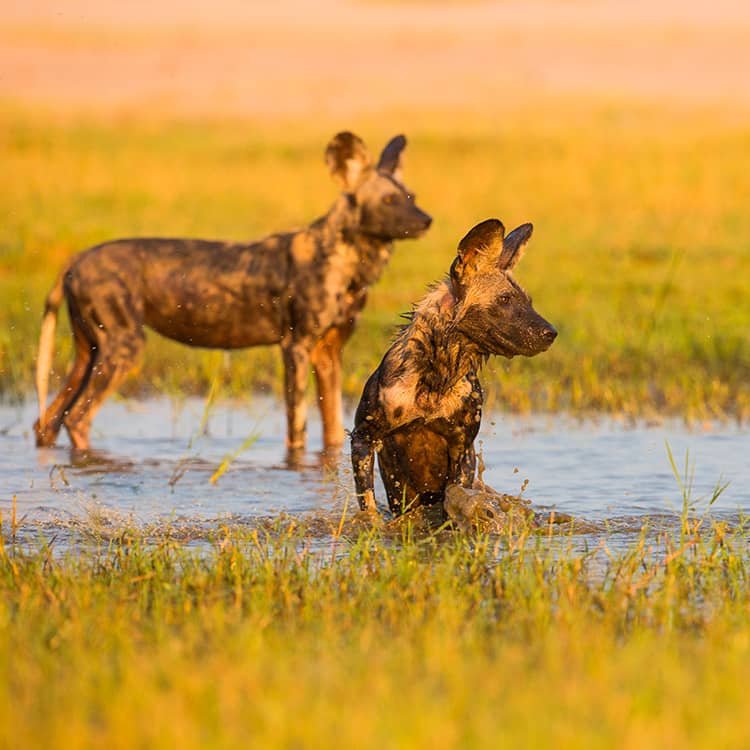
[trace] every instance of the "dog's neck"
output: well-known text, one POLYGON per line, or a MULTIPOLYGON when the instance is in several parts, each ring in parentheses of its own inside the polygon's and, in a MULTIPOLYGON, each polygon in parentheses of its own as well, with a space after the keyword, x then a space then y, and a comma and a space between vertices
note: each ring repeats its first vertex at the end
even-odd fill
POLYGON ((393 240, 370 236, 360 231, 354 231, 351 240, 357 251, 360 260, 353 284, 359 288, 364 288, 378 281, 393 252, 394 245, 393 240))
POLYGON ((411 345, 422 349, 428 356, 413 357, 413 364, 423 388, 435 393, 447 393, 469 374, 478 372, 487 357, 476 344, 459 331, 454 325, 457 302, 449 280, 436 286, 413 311, 411 323, 406 326, 404 333, 411 345))
POLYGON ((394 244, 393 239, 376 236, 360 231, 360 211, 350 200, 347 194, 343 192, 325 216, 320 218, 310 226, 311 231, 322 233, 322 246, 332 248, 341 243, 350 245, 358 255, 358 261, 355 275, 349 285, 349 292, 355 292, 365 288, 378 281, 393 252, 394 244))

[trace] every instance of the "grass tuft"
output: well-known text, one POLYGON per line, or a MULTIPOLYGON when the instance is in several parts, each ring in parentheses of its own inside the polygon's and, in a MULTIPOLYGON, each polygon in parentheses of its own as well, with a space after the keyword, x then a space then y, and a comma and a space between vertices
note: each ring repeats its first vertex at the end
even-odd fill
POLYGON ((0 737, 24 747, 230 747, 248 742, 269 747, 330 747, 331 742, 362 747, 485 747, 514 742, 536 747, 559 743, 580 747, 743 746, 749 741, 743 686, 749 676, 747 531, 701 520, 682 533, 641 533, 628 550, 612 552, 605 539, 588 551, 569 537, 409 536, 393 539, 374 528, 338 541, 334 556, 312 550, 303 525, 283 520, 263 530, 220 529, 199 549, 165 538, 153 542, 133 534, 57 556, 49 545, 24 550, 7 538, 0 550, 0 669, 0 737))

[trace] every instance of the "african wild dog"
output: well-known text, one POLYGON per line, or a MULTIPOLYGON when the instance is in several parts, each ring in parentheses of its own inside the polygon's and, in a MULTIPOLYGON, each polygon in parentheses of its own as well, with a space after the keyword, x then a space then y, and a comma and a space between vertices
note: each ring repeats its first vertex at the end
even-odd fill
POLYGON ((373 470, 375 452, 391 512, 401 514, 405 506, 443 502, 447 485, 473 486, 476 459, 473 444, 480 426, 483 395, 477 373, 489 354, 532 356, 548 349, 558 332, 533 309, 530 298, 511 275, 532 232, 532 224, 524 224, 506 236, 501 221, 492 218, 475 226, 461 241, 448 278, 433 289, 412 312, 410 318, 366 384, 355 417, 355 425, 351 435, 351 454, 357 494, 361 509, 376 511, 373 470))
POLYGON ((73 448, 88 449, 91 422, 98 408, 139 360, 145 343, 144 325, 171 339, 193 346, 228 349, 280 343, 284 367, 288 447, 293 450, 304 447, 306 436, 305 390, 311 364, 316 377, 326 447, 341 445, 344 437, 341 398, 341 352, 366 301, 367 287, 378 279, 393 251, 393 240, 418 237, 430 226, 431 218, 417 207, 401 180, 401 155, 407 140, 397 135, 386 145, 377 164, 373 164, 362 140, 348 131, 335 136, 326 149, 326 162, 344 190, 327 214, 302 230, 273 235, 252 244, 186 239, 140 238, 107 242, 76 255, 61 274, 47 298, 40 339, 36 378, 41 417, 34 425, 38 447, 53 445, 61 426, 66 426, 73 448), (64 296, 68 305, 76 358, 63 387, 49 407, 45 408, 57 312, 64 296))

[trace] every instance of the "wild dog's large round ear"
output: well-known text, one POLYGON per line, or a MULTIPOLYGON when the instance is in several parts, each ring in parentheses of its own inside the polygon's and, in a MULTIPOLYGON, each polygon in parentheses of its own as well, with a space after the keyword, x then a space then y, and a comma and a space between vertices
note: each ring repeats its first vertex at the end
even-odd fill
POLYGON ((520 260, 524 252, 527 243, 533 232, 533 225, 530 223, 526 223, 514 229, 504 240, 502 250, 499 261, 499 267, 503 270, 512 270, 520 260))
POLYGON ((356 189, 364 173, 371 164, 371 157, 363 141, 356 135, 348 131, 344 131, 336 134, 327 147, 325 154, 325 158, 332 175, 339 181, 345 190, 350 191, 356 189))
POLYGON ((450 269, 451 278, 460 286, 465 285, 473 275, 482 270, 494 266, 498 261, 503 251, 504 225, 497 219, 488 219, 478 224, 469 231, 459 243, 457 255, 450 269))
POLYGON ((404 135, 397 135, 390 140, 383 150, 381 154, 377 165, 377 169, 391 175, 396 180, 400 182, 402 178, 403 167, 402 160, 402 153, 407 143, 407 141, 404 135))

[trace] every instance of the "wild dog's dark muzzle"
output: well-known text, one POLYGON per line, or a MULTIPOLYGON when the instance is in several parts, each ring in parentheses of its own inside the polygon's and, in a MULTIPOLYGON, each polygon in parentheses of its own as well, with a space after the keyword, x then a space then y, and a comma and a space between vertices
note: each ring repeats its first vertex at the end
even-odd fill
POLYGON ((414 236, 425 232, 431 225, 432 221, 432 217, 420 209, 414 207, 410 216, 409 227, 404 231, 409 235, 414 236))
POLYGON ((404 194, 393 197, 387 201, 362 203, 360 225, 360 231, 366 234, 383 238, 396 239, 413 238, 419 236, 427 230, 432 222, 432 217, 426 213, 404 194))
POLYGON ((432 221, 432 217, 419 209, 417 209, 418 219, 422 226, 423 230, 428 229, 431 225, 432 221))
POLYGON ((554 326, 545 321, 543 327, 534 331, 534 335, 533 337, 538 343, 538 347, 533 347, 539 351, 545 351, 550 347, 557 337, 558 333, 554 326))
POLYGON ((542 339, 546 341, 551 345, 557 337, 558 333, 554 327, 550 325, 550 326, 542 331, 541 335, 542 339))

